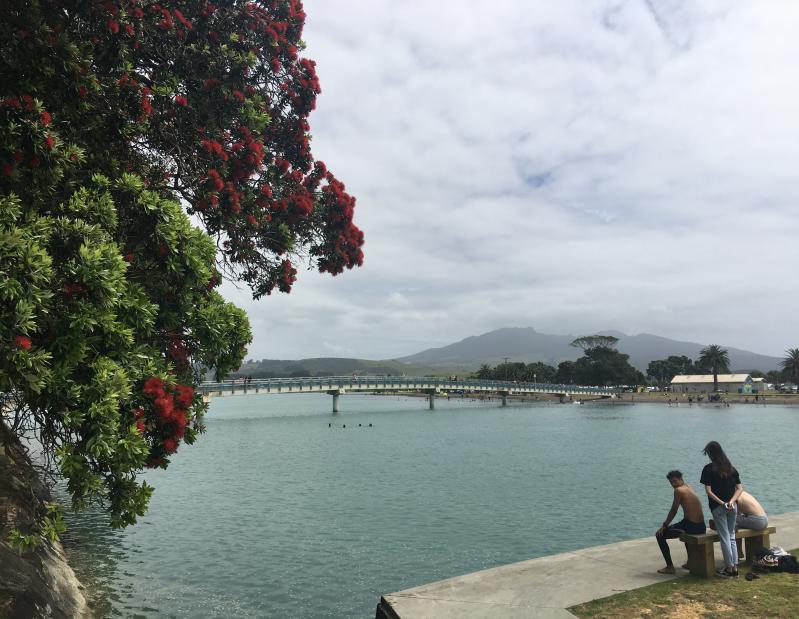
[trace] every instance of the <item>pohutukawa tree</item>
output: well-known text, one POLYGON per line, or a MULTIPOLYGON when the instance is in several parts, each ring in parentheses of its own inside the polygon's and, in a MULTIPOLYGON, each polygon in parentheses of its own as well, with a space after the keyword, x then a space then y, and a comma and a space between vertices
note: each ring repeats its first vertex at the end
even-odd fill
POLYGON ((16 437, 36 436, 48 462, 61 468, 77 508, 100 499, 110 508, 112 525, 128 525, 144 512, 152 489, 136 478, 145 466, 165 467, 181 442, 191 443, 202 429, 203 400, 194 393, 201 367, 214 367, 222 375, 239 365, 251 336, 246 316, 214 291, 224 275, 248 283, 255 297, 291 290, 300 262, 334 275, 362 263, 363 234, 353 223, 354 200, 323 163, 311 155, 308 117, 321 90, 313 61, 301 57, 304 14, 300 0, 186 2, 7 0, 0 9, 0 393, 6 393, 5 421, 16 437))

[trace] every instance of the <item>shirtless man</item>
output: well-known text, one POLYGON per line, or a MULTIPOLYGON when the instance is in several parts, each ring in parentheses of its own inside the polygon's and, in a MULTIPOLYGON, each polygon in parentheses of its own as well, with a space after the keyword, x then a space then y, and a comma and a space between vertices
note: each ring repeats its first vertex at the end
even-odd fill
POLYGON ((675 570, 668 545, 667 540, 679 538, 682 533, 699 534, 704 534, 706 530, 701 503, 700 499, 691 487, 685 483, 681 472, 675 469, 667 474, 667 478, 674 490, 673 502, 666 519, 656 533, 656 538, 667 566, 657 571, 663 574, 674 574, 675 570), (670 525, 680 506, 683 511, 683 518, 680 522, 670 525))
POLYGON ((763 507, 752 495, 743 490, 738 500, 738 514, 736 522, 736 529, 744 528, 756 530, 762 530, 768 527, 768 517, 763 507))
MULTIPOLYGON (((758 502, 756 498, 746 491, 742 491, 737 503, 738 507, 738 515, 736 521, 736 529, 747 528, 745 529, 762 530, 768 527, 768 517, 762 505, 758 502)), ((710 522, 710 528, 715 530, 715 526, 712 520, 710 522)))

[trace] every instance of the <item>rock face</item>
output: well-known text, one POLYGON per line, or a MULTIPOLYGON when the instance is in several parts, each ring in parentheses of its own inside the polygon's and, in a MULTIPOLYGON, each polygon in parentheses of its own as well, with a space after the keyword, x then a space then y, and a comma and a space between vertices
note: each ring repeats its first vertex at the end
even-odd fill
POLYGON ((16 527, 24 528, 31 520, 39 504, 49 496, 45 487, 40 483, 26 455, 14 438, 10 436, 6 428, 0 422, 0 617, 17 618, 45 617, 57 619, 88 616, 87 603, 82 591, 82 586, 67 562, 60 543, 43 542, 35 549, 21 553, 10 546, 6 541, 9 532, 16 527))

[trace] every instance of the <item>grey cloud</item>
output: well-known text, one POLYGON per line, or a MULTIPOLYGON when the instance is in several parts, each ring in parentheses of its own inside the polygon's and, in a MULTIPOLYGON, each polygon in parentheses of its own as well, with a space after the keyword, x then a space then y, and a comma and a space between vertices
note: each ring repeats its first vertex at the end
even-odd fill
POLYGON ((795 277, 798 188, 794 178, 799 158, 799 89, 794 85, 794 60, 799 54, 799 5, 784 3, 585 1, 522 3, 511 0, 452 3, 306 0, 308 56, 317 60, 323 91, 311 120, 315 156, 325 161, 358 200, 356 220, 366 233, 365 265, 335 278, 302 270, 294 292, 254 302, 241 292, 230 293, 250 314, 256 335, 250 357, 288 358, 334 354, 375 358, 396 357, 501 326, 531 326, 554 333, 580 333, 607 328, 728 344, 774 354, 797 344, 791 326, 799 292, 795 277))

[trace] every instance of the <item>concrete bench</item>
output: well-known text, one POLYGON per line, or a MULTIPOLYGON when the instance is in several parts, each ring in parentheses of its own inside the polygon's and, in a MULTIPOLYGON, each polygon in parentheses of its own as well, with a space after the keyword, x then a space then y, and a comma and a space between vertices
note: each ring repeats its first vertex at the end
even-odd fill
MULTIPOLYGON (((688 566, 691 573, 706 578, 714 577, 715 569, 714 543, 720 541, 718 534, 714 532, 699 535, 683 533, 679 540, 685 543, 688 556, 688 566)), ((776 528, 772 526, 762 530, 742 529, 736 531, 736 541, 738 548, 739 560, 745 556, 747 562, 751 563, 755 553, 759 548, 770 548, 770 535, 776 533, 776 528), (745 546, 745 555, 742 551, 741 544, 742 539, 745 546)))

